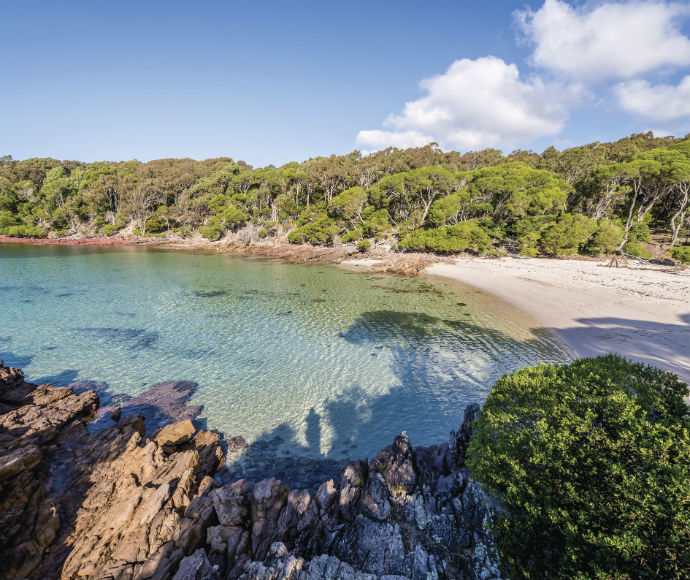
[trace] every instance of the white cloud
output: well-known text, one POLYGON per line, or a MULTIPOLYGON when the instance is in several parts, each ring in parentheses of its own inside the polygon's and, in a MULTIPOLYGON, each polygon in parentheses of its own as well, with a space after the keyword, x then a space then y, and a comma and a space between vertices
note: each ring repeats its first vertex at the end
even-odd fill
POLYGON ((651 85, 647 80, 636 80, 620 83, 614 87, 614 92, 623 110, 630 113, 644 117, 659 123, 666 123, 682 119, 687 121, 690 116, 690 75, 688 75, 676 86, 663 84, 657 85, 651 85))
POLYGON ((527 40, 535 46, 531 60, 532 64, 583 82, 597 82, 609 78, 630 78, 664 68, 686 67, 690 59, 690 39, 681 32, 679 20, 687 20, 687 4, 650 1, 600 4, 594 8, 574 8, 559 0, 547 0, 537 12, 529 10, 515 12, 518 23, 527 40))
POLYGON ((380 149, 390 145, 399 147, 418 146, 436 140, 443 148, 458 148, 462 150, 478 149, 491 146, 522 146, 534 138, 559 133, 568 117, 567 104, 577 98, 578 91, 576 87, 566 90, 562 86, 548 85, 537 79, 521 81, 517 67, 498 58, 489 56, 475 60, 464 59, 454 62, 446 73, 423 80, 420 84, 426 94, 419 99, 406 103, 402 115, 390 115, 384 122, 384 126, 392 130, 359 131, 357 145, 372 149, 380 149))
POLYGON ((425 135, 417 131, 407 131, 401 132, 378 130, 361 130, 357 136, 357 143, 373 150, 383 149, 390 146, 403 149, 413 147, 421 147, 434 141, 433 137, 425 135))

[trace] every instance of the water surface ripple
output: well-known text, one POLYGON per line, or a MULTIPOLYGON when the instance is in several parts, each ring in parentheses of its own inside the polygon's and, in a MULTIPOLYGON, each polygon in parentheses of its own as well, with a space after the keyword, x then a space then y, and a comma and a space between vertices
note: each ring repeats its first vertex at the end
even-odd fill
POLYGON ((526 364, 567 360, 570 352, 558 339, 520 312, 484 294, 441 280, 361 273, 334 266, 293 265, 275 261, 149 249, 20 246, 0 245, 0 357, 9 365, 22 367, 29 381, 59 385, 90 382, 97 385, 104 404, 117 395, 122 400, 140 395, 154 384, 165 381, 192 381, 198 384, 188 404, 202 406, 197 423, 231 437, 241 435, 249 445, 240 462, 257 477, 262 467, 295 466, 298 474, 325 459, 338 466, 344 459, 372 455, 404 428, 415 444, 436 444, 457 426, 466 403, 483 401, 495 379, 526 364))

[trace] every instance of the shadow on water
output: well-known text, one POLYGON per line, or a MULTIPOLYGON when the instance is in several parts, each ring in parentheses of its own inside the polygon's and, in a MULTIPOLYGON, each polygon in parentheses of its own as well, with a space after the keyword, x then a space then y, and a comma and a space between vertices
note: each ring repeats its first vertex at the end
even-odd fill
MULTIPOLYGON (((5 366, 12 367, 17 367, 23 369, 30 365, 34 358, 34 355, 25 355, 27 356, 18 355, 10 351, 0 351, 0 360, 4 361, 5 366)), ((12 339, 7 338, 2 340, 4 342, 8 342, 12 339)))
POLYGON ((264 433, 241 452, 229 455, 227 479, 245 477, 253 482, 268 477, 277 477, 292 487, 313 489, 329 478, 338 479, 342 465, 363 455, 358 448, 363 445, 380 449, 392 443, 394 437, 414 422, 419 424, 419 414, 424 412, 429 433, 440 430, 437 441, 415 440, 414 432, 410 434, 415 444, 441 443, 445 436, 442 425, 447 425, 447 430, 459 427, 465 406, 474 402, 482 402, 496 378, 545 353, 547 362, 567 359, 568 355, 557 338, 545 329, 535 329, 529 338, 520 340, 493 329, 478 326, 465 320, 443 319, 426 314, 381 310, 362 313, 347 330, 339 335, 340 339, 372 349, 372 356, 386 348, 392 356, 391 367, 397 384, 384 393, 372 396, 355 383, 345 392, 324 402, 321 415, 312 407, 306 416, 305 444, 290 424, 283 424, 264 433), (458 365, 449 376, 448 361, 435 356, 442 345, 446 346, 456 343, 457 353, 480 354, 480 364, 458 365), (331 447, 323 452, 322 435, 326 424, 330 433, 331 447))
MULTIPOLYGON (((119 406, 122 417, 138 414, 142 415, 145 420, 146 434, 149 435, 167 424, 187 419, 194 420, 198 428, 206 428, 205 420, 196 420, 204 407, 197 405, 189 405, 188 402, 199 384, 189 381, 167 381, 151 385, 145 392, 133 397, 123 394, 111 396, 99 409, 95 421, 89 425, 90 430, 96 431, 112 425, 111 413, 119 406)), ((74 391, 94 388, 93 383, 85 383, 74 391)), ((102 384, 101 390, 95 388, 101 397, 101 392, 107 392, 107 385, 102 384)), ((71 386, 77 387, 78 383, 71 386)))

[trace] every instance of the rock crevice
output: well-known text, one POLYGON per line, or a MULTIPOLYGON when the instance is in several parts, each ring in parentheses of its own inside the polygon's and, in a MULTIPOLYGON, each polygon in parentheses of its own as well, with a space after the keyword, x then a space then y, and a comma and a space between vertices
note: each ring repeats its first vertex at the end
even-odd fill
POLYGON ((0 363, 0 576, 7 579, 32 578, 145 580, 245 580, 376 579, 499 578, 499 568, 487 526, 491 513, 480 487, 467 476, 463 458, 478 406, 467 407, 462 427, 440 446, 414 447, 404 432, 370 461, 360 460, 344 465, 339 481, 327 480, 315 492, 290 488, 273 477, 252 485, 244 479, 221 485, 213 477, 224 461, 218 434, 196 429, 189 419, 169 425, 146 438, 143 417, 112 415, 112 425, 91 433, 85 428, 98 409, 98 396, 91 390, 76 395, 70 387, 35 386, 24 381, 21 370, 5 367, 0 363))

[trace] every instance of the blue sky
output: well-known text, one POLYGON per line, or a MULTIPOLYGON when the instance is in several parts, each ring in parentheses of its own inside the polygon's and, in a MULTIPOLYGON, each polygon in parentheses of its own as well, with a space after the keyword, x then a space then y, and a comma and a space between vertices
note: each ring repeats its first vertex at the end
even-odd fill
POLYGON ((252 2, 25 2, 0 2, 0 153, 16 157, 49 156, 63 159, 108 160, 230 156, 259 166, 360 149, 416 145, 435 139, 445 149, 471 150, 491 146, 508 151, 520 147, 541 151, 552 142, 561 148, 594 140, 608 140, 646 130, 683 136, 690 126, 690 51, 688 3, 666 2, 484 2, 252 2))

